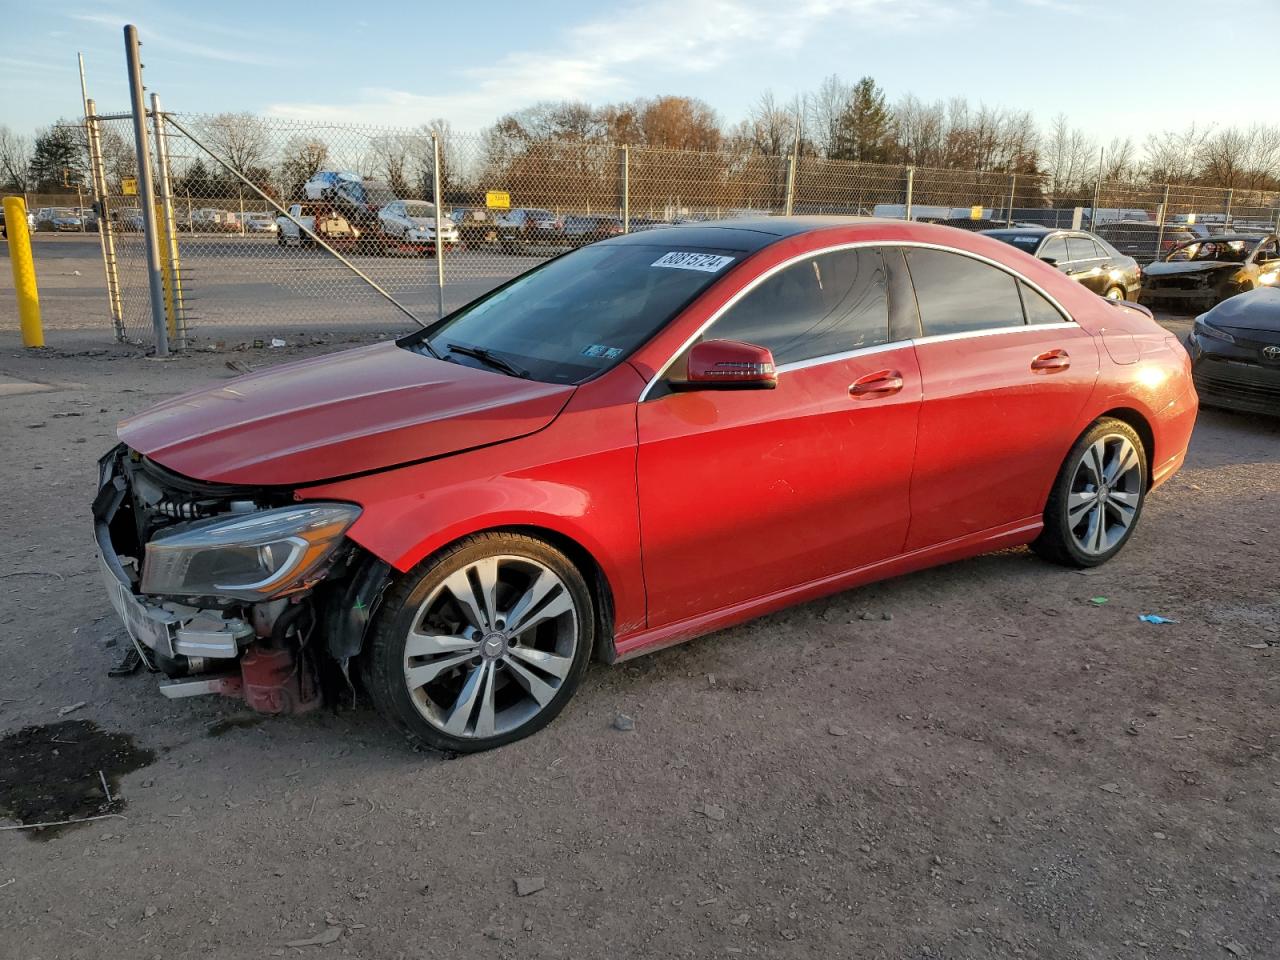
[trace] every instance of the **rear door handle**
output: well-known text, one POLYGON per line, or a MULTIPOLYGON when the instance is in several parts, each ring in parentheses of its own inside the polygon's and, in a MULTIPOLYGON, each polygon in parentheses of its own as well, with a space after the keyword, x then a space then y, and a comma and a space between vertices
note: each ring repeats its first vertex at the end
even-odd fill
POLYGON ((850 395, 857 399, 864 399, 895 394, 903 389, 904 383, 901 373, 895 370, 882 370, 860 378, 850 385, 849 390, 850 395))
POLYGON ((1037 356, 1031 363, 1032 371, 1049 372, 1068 369, 1070 365, 1069 355, 1065 349, 1055 349, 1037 356))

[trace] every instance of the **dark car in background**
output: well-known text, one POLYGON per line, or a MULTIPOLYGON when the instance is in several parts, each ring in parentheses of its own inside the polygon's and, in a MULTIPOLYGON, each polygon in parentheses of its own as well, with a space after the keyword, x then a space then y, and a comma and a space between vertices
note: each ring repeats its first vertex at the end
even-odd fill
POLYGON ((1143 303, 1166 303, 1206 309, 1229 298, 1262 286, 1274 286, 1280 278, 1280 246, 1275 235, 1224 233, 1180 244, 1161 260, 1143 268, 1143 303))
POLYGON ((1104 240, 1085 231, 1057 230, 1040 227, 1017 227, 980 231, 985 235, 1004 242, 1051 264, 1068 276, 1098 294, 1112 300, 1137 300, 1141 289, 1141 270, 1136 260, 1121 253, 1104 240))
POLYGON ((464 248, 475 249, 498 242, 498 231, 493 213, 485 208, 466 208, 458 207, 451 212, 450 217, 457 228, 460 241, 464 248))
POLYGON ((1117 221, 1099 225, 1095 235, 1109 243, 1122 254, 1135 258, 1141 263, 1148 263, 1166 255, 1179 245, 1197 239, 1197 233, 1183 225, 1166 223, 1162 228, 1159 223, 1150 221, 1117 221))
POLYGON ((529 245, 562 242, 563 221, 550 211, 538 208, 513 208, 498 216, 495 222, 503 252, 520 253, 529 245))
POLYGON ((1193 377, 1202 405, 1280 416, 1280 288, 1264 287, 1224 301, 1196 319, 1187 343, 1192 360, 1193 377))
POLYGON ((564 218, 563 236, 566 243, 576 246, 581 246, 624 233, 622 221, 616 217, 602 216, 572 216, 564 218))

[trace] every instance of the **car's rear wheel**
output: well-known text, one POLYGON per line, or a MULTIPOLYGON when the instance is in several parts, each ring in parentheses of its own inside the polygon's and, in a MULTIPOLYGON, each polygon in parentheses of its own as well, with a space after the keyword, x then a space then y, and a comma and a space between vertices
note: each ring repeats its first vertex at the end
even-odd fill
POLYGON ((1103 418, 1094 423, 1076 442, 1059 471, 1045 508, 1043 530, 1031 547, 1041 556, 1053 562, 1076 567, 1095 567, 1112 558, 1124 546, 1136 527, 1143 508, 1147 486, 1147 454, 1140 436, 1126 422, 1111 418, 1103 418))
POLYGON ((512 742, 540 730, 560 712, 585 674, 594 639, 594 616, 590 593, 580 572, 564 554, 540 540, 519 534, 493 533, 472 536, 428 559, 402 578, 386 595, 366 656, 365 675, 371 698, 380 713, 412 740, 448 752, 477 752, 512 742))

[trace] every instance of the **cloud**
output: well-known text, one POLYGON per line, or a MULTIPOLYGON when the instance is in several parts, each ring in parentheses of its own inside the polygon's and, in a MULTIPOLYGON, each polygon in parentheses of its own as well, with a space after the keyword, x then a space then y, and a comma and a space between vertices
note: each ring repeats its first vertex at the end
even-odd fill
POLYGON ((855 24, 861 32, 895 32, 909 30, 925 19, 933 22, 960 17, 968 5, 926 0, 714 0, 693 5, 686 0, 645 0, 614 14, 569 29, 553 48, 510 53, 495 63, 463 71, 467 87, 450 93, 420 94, 401 89, 370 87, 358 89, 350 102, 280 102, 267 106, 268 115, 299 120, 410 126, 441 116, 464 129, 481 127, 505 113, 546 99, 598 101, 648 89, 650 73, 695 74, 713 71, 727 62, 753 56, 766 57, 771 50, 798 50, 813 34, 844 24, 855 24))
MULTIPOLYGON (((212 25, 199 24, 189 21, 175 21, 175 29, 196 34, 219 33, 230 38, 242 41, 245 46, 214 46, 189 40, 158 28, 154 23, 138 24, 140 37, 145 51, 163 54, 179 54, 209 60, 259 66, 274 66, 280 64, 280 58, 274 55, 266 56, 252 49, 252 45, 262 41, 246 33, 212 25)), ((111 27, 120 32, 126 23, 118 17, 100 14, 72 14, 70 18, 78 21, 111 27)))

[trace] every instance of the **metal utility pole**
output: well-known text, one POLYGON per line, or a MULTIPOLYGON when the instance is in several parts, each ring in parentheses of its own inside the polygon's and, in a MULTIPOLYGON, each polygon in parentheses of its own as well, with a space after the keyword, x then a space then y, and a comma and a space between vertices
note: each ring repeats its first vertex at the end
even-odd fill
POLYGON ((914 175, 914 167, 908 166, 906 170, 905 204, 904 219, 907 221, 911 221, 913 217, 913 197, 914 175))
POLYGON ((1170 186, 1166 184, 1164 188, 1163 199, 1159 209, 1157 238, 1154 259, 1159 260, 1163 251, 1163 242, 1165 231, 1165 227, 1169 208, 1170 186))
POLYGON ((94 100, 88 98, 83 56, 78 54, 83 110, 90 164, 91 184, 108 296, 114 334, 118 341, 124 341, 123 309, 118 277, 112 221, 107 196, 105 169, 101 150, 100 135, 94 100))
POLYGON ((438 317, 443 317, 445 313, 444 276, 442 229, 442 205, 440 167, 440 144, 437 132, 432 131, 433 159, 433 196, 435 211, 435 255, 437 270, 438 298, 438 317))
POLYGON ((1103 166, 1105 150, 1100 148, 1099 164, 1098 173, 1095 182, 1095 189, 1092 204, 1089 229, 1093 231, 1097 229, 1098 214, 1098 210, 1100 199, 1101 182, 1103 174, 1103 166))
POLYGON ((131 24, 124 27, 124 41, 129 80, 137 162, 138 188, 147 258, 149 286, 156 356, 166 358, 170 354, 164 302, 163 274, 158 233, 155 214, 155 200, 149 139, 146 124, 146 114, 137 28, 131 24))
POLYGON ((630 232, 629 195, 629 148, 626 144, 621 149, 621 165, 622 201, 621 208, 624 234, 630 232))
POLYGON ((1013 210, 1015 201, 1016 187, 1016 173, 1012 173, 1011 177, 1009 203, 1006 220, 1006 227, 1012 227, 1013 221, 1013 210))
POLYGON ((186 347, 186 326, 176 219, 174 214, 167 137, 165 122, 158 95, 153 93, 151 97, 152 115, 156 144, 156 150, 159 178, 159 193, 164 240, 162 258, 167 286, 166 305, 169 323, 178 349, 186 347))

